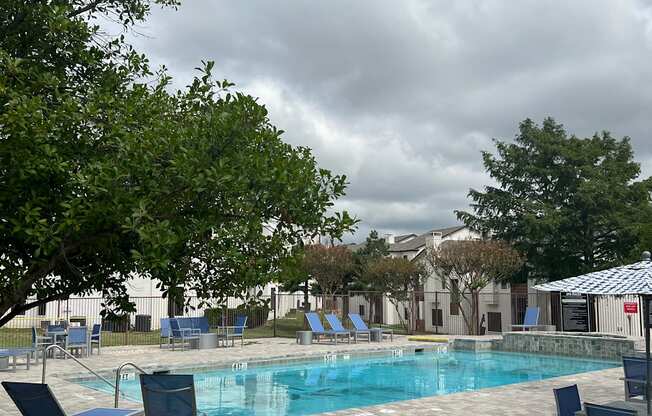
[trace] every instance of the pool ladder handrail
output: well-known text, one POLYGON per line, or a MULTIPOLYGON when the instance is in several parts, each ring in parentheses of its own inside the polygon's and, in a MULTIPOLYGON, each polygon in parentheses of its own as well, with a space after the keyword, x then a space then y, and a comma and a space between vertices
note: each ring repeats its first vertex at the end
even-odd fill
POLYGON ((129 366, 133 367, 135 370, 142 374, 147 374, 147 372, 132 362, 125 362, 118 367, 116 371, 115 389, 114 404, 114 408, 118 408, 119 404, 120 388, 121 373, 123 368, 129 366))
POLYGON ((47 356, 49 351, 55 349, 59 350, 61 352, 66 356, 74 360, 78 364, 95 376, 109 385, 114 388, 115 388, 114 384, 80 361, 73 355, 57 344, 54 344, 49 346, 43 350, 43 355, 42 378, 42 384, 46 384, 46 378, 47 356))

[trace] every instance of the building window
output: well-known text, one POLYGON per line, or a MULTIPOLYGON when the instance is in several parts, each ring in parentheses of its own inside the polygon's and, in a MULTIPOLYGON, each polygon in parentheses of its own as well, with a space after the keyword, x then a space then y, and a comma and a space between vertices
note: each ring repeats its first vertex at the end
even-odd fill
POLYGON ((502 281, 501 284, 501 289, 507 289, 508 287, 508 283, 506 281, 502 281))
POLYGON ((43 304, 38 305, 38 315, 41 316, 45 316, 46 314, 46 309, 47 303, 43 303, 43 304))
POLYGON ((408 256, 407 255, 403 255, 403 259, 408 259, 408 256))
POLYGON ((404 307, 404 317, 405 319, 409 319, 409 311, 407 307, 404 307))
POLYGON ((433 308, 432 311, 432 325, 435 326, 443 326, 443 313, 442 309, 433 308))
POLYGON ((359 305, 359 315, 361 316, 365 316, 365 309, 364 305, 359 305))

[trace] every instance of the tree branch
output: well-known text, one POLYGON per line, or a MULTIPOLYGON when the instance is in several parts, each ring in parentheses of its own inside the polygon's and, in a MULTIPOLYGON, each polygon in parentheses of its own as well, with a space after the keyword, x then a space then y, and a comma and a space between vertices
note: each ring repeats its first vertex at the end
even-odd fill
POLYGON ((106 0, 95 0, 87 5, 78 9, 74 10, 67 15, 68 18, 72 18, 91 10, 95 8, 99 5, 105 1, 106 0))

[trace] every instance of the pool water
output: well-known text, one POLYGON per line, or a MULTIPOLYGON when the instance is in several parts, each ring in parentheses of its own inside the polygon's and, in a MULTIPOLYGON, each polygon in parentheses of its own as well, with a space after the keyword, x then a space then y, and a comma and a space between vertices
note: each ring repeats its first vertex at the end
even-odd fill
MULTIPOLYGON (((291 364, 262 366, 243 371, 221 370, 196 372, 194 376, 198 409, 209 416, 228 415, 305 415, 425 397, 479 389, 617 367, 619 363, 564 357, 516 353, 451 351, 446 353, 425 353, 400 357, 353 358, 345 361, 339 354, 336 362, 308 361, 291 364)), ((131 399, 141 401, 139 380, 121 381, 121 390, 131 399)), ((91 388, 107 391, 101 382, 83 382, 91 388)))

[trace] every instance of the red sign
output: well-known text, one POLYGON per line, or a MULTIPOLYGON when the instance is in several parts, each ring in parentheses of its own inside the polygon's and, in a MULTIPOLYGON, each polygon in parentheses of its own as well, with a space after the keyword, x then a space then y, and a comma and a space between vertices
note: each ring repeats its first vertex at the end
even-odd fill
POLYGON ((638 312, 638 303, 636 302, 624 302, 624 313, 629 314, 637 314, 638 312))

